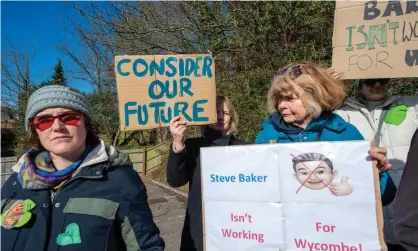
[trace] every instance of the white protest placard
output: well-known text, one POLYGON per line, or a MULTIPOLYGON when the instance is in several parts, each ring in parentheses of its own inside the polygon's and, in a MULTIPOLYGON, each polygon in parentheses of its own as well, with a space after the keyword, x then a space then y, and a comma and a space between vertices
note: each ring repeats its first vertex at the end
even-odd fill
POLYGON ((383 224, 378 173, 369 157, 370 141, 349 141, 347 142, 323 142, 217 147, 201 148, 201 157, 205 251, 238 250, 260 250, 359 251, 377 251, 386 248, 382 234, 383 224))
POLYGON ((216 122, 216 100, 215 67, 212 56, 208 54, 186 54, 184 55, 127 55, 115 57, 115 70, 118 94, 120 125, 122 131, 149 129, 168 126, 173 117, 180 116, 191 125, 199 125, 212 124, 216 122))
POLYGON ((280 192, 277 185, 279 182, 279 173, 277 167, 279 163, 278 156, 274 154, 274 149, 266 149, 260 150, 260 146, 249 146, 244 149, 232 147, 225 149, 225 155, 219 155, 219 150, 215 148, 209 148, 202 152, 205 159, 217 159, 217 165, 212 165, 211 168, 202 169, 202 176, 209 178, 203 180, 205 187, 212 187, 212 184, 216 184, 216 189, 209 189, 205 191, 205 198, 212 200, 229 200, 232 196, 238 201, 265 201, 280 202, 280 192), (261 158, 265 160, 263 164, 268 166, 261 167, 259 163, 253 161, 254 158, 261 158), (230 166, 232 165, 241 167, 238 169, 231 169, 230 166), (237 189, 243 192, 239 194, 236 193, 237 189), (260 194, 260 189, 264 190, 264 193, 260 194))
POLYGON ((342 73, 344 79, 383 78, 408 77, 418 77, 418 1, 414 0, 388 1, 389 0, 369 1, 350 0, 352 1, 336 1, 336 6, 334 24, 332 65, 337 71, 342 73))

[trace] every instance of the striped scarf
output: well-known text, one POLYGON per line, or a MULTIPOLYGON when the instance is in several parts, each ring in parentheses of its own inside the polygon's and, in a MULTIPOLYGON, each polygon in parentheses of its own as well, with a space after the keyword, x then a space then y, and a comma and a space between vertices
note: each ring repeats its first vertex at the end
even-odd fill
POLYGON ((89 151, 86 150, 82 155, 79 160, 71 164, 67 167, 61 170, 57 170, 54 166, 49 152, 45 151, 40 151, 35 148, 33 148, 24 154, 24 162, 18 174, 18 180, 24 189, 38 190, 47 189, 52 189, 58 187, 67 181, 77 169, 83 161, 89 151))

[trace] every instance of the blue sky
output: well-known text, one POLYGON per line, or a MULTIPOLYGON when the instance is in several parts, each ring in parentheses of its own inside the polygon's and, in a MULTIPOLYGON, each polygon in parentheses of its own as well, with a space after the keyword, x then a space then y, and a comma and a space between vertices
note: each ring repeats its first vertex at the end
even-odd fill
MULTIPOLYGON (((61 53, 57 47, 62 42, 77 53, 77 39, 67 32, 65 27, 69 28, 67 18, 67 14, 73 20, 78 18, 77 14, 70 6, 74 3, 68 2, 46 1, 42 2, 32 1, 7 2, 1 1, 1 50, 7 50, 8 46, 7 39, 11 41, 15 48, 19 50, 35 50, 35 55, 31 63, 31 76, 35 83, 38 84, 52 76, 54 67, 60 57, 64 66, 64 70, 69 69, 75 70, 77 66, 73 61, 61 53)), ((90 84, 83 81, 72 79, 67 72, 66 76, 69 81, 69 85, 81 91, 88 92, 92 91, 90 84)))

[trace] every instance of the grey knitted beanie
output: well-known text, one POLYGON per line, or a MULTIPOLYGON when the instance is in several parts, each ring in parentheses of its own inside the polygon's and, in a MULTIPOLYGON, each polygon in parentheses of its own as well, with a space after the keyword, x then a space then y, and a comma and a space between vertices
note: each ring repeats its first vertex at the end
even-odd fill
POLYGON ((50 85, 41 88, 37 90, 30 96, 27 107, 26 111, 25 120, 25 127, 28 132, 29 128, 29 120, 34 117, 38 113, 45 109, 50 108, 54 108, 58 107, 70 109, 83 112, 88 119, 93 120, 93 116, 91 108, 86 97, 82 94, 66 86, 56 85, 50 85))

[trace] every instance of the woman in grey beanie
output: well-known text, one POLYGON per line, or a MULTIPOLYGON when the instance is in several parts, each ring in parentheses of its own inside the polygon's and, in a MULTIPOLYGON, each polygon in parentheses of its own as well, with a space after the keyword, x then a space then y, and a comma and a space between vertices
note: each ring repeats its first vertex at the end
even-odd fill
POLYGON ((13 168, 15 173, 6 181, 1 190, 1 240, 1 250, 19 251, 40 250, 64 250, 90 251, 101 250, 142 250, 157 251, 164 250, 165 245, 159 234, 159 228, 155 225, 147 200, 146 189, 138 174, 134 171, 127 155, 119 152, 114 147, 108 147, 98 138, 93 129, 93 114, 85 96, 70 87, 50 85, 39 89, 32 94, 28 103, 25 119, 25 126, 33 145, 19 160, 13 168))

